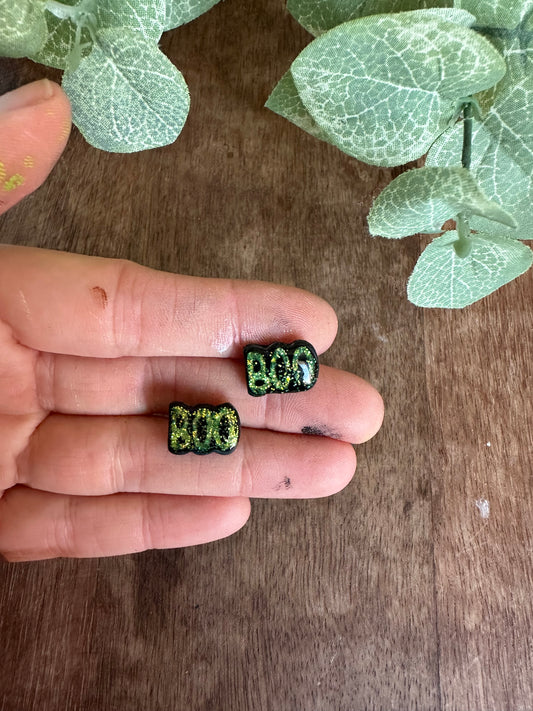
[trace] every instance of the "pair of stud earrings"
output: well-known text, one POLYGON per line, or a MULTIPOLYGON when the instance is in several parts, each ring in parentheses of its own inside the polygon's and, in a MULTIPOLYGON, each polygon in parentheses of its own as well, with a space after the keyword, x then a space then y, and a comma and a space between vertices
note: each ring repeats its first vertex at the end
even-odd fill
MULTIPOLYGON (((317 353, 311 344, 301 339, 288 344, 277 342, 267 347, 255 344, 247 345, 244 350, 246 382, 249 395, 258 397, 273 393, 292 393, 306 391, 313 387, 318 377, 319 365, 317 353)), ((205 404, 190 406, 182 402, 172 402, 169 406, 168 448, 172 454, 185 454, 190 452, 201 455, 210 453, 229 454, 236 448, 240 435, 240 419, 237 411, 233 405, 226 403, 216 406, 205 404)))

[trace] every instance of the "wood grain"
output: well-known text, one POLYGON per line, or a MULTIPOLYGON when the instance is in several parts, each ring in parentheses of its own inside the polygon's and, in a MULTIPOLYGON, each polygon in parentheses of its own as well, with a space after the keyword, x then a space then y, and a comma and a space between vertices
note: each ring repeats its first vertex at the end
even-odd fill
MULTIPOLYGON (((390 171, 367 167, 318 142, 262 107, 271 89, 310 37, 285 12, 283 0, 226 0, 197 21, 163 37, 162 47, 188 79, 192 97, 191 113, 180 139, 171 147, 129 156, 108 155, 89 147, 75 130, 59 163, 43 188, 1 218, 1 241, 132 259, 153 267, 197 275, 265 279, 310 289, 334 304, 340 321, 339 337, 323 362, 358 372, 382 391, 388 409, 383 429, 374 440, 358 449, 358 474, 350 487, 333 498, 304 502, 254 501, 250 524, 230 539, 200 547, 98 560, 65 560, 0 566, 0 711, 170 711, 205 711, 506 710, 533 709, 532 507, 532 273, 475 306, 459 313, 417 310, 407 302, 404 285, 421 249, 416 238, 395 243, 368 237, 365 220, 372 198, 390 178, 390 171)), ((4 60, 0 67, 1 91, 52 72, 29 62, 4 60)))

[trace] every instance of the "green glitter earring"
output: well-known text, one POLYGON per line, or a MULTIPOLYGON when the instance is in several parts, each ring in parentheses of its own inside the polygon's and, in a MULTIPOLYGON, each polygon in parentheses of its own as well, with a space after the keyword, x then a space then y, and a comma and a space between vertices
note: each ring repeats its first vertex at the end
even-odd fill
POLYGON ((200 455, 208 454, 214 452, 221 454, 230 454, 236 448, 240 435, 240 419, 236 410, 229 402, 216 406, 204 404, 189 406, 181 402, 172 402, 169 406, 168 448, 172 454, 185 454, 190 452, 200 455))
POLYGON ((318 377, 319 367, 318 356, 313 346, 309 342, 298 340, 288 344, 276 342, 266 347, 255 344, 247 345, 244 349, 244 355, 246 363, 246 375, 248 394, 257 397, 272 393, 292 393, 306 391, 313 387, 318 377))

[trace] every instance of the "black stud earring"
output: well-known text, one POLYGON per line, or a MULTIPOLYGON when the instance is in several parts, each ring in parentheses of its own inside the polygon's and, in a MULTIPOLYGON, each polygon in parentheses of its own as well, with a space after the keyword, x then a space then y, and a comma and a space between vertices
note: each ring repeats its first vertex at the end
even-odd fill
POLYGON ((247 345, 244 349, 244 355, 246 363, 246 376, 248 393, 253 396, 261 396, 271 393, 292 393, 306 391, 313 387, 318 377, 319 365, 317 353, 311 344, 301 339, 288 344, 277 342, 266 347, 255 344, 247 345))
POLYGON ((214 452, 221 454, 229 454, 234 451, 238 443, 240 435, 240 419, 236 410, 229 402, 216 406, 201 404, 193 406, 189 406, 181 402, 172 402, 169 406, 168 448, 172 454, 185 454, 191 452, 195 454, 202 455, 214 452))

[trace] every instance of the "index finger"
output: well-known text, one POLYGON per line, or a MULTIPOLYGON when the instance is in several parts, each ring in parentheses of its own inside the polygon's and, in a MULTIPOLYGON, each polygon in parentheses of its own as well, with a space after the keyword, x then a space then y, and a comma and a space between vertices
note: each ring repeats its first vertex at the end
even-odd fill
POLYGON ((40 351, 94 357, 147 356, 242 356, 242 347, 248 343, 269 343, 276 340, 291 341, 300 338, 310 341, 319 353, 327 349, 336 335, 337 321, 334 311, 323 299, 300 289, 261 282, 201 278, 160 272, 128 261, 99 258, 32 248, 5 246, 0 250, 0 319, 9 325, 18 342, 40 351))

